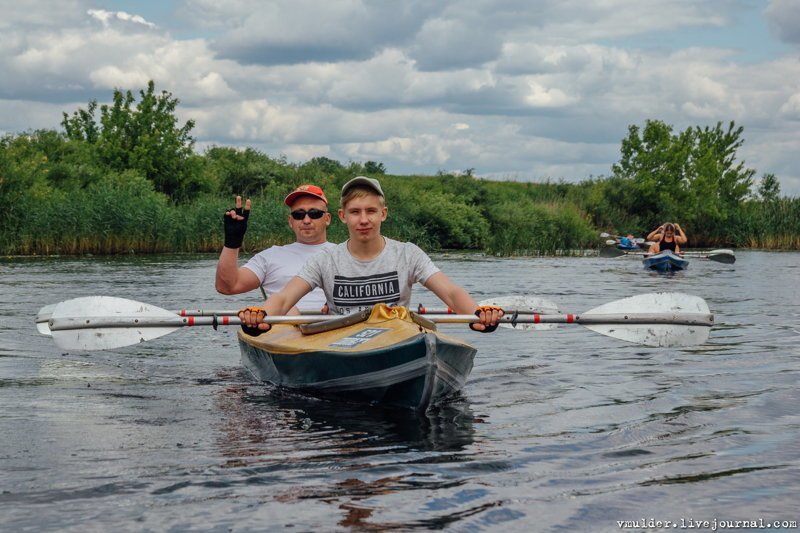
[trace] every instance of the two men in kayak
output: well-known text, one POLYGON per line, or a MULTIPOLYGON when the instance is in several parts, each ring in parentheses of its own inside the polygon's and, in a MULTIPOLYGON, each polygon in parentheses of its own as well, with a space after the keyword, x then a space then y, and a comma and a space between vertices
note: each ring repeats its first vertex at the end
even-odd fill
POLYGON ((261 308, 249 308, 239 313, 245 331, 252 334, 269 330, 271 325, 260 322, 265 315, 285 315, 304 296, 316 288, 323 288, 330 311, 338 314, 355 312, 380 302, 408 307, 411 302, 411 286, 418 282, 430 290, 456 313, 476 314, 481 321, 469 326, 476 331, 493 331, 503 313, 500 308, 492 306, 479 306, 467 292, 448 278, 417 245, 388 239, 381 234, 381 225, 388 215, 384 193, 378 179, 359 176, 347 182, 342 188, 338 218, 348 227, 349 239, 310 257, 298 274, 289 281, 284 289, 271 296, 261 308))

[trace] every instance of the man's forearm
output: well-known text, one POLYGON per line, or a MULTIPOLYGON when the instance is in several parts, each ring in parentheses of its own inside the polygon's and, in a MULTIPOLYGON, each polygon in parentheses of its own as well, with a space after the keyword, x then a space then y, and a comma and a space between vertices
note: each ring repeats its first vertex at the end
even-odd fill
POLYGON ((460 287, 456 287, 449 295, 450 302, 444 302, 458 314, 470 314, 474 313, 477 307, 477 304, 467 291, 460 287))
POLYGON ((237 282, 238 274, 238 260, 239 248, 233 248, 223 247, 217 266, 216 272, 215 287, 217 291, 223 294, 232 294, 237 282))

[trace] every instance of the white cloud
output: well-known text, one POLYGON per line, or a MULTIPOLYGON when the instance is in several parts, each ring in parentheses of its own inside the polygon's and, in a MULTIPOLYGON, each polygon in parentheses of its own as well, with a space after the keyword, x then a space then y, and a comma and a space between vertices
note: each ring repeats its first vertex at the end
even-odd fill
POLYGON ((542 108, 553 107, 563 107, 578 100, 576 97, 572 97, 557 87, 547 87, 532 79, 528 84, 529 91, 525 96, 525 102, 532 107, 542 108))
POLYGON ((800 93, 793 93, 787 100, 780 108, 780 113, 790 120, 800 121, 800 93))
POLYGON ((116 21, 128 22, 146 27, 150 29, 155 29, 156 25, 147 21, 141 16, 129 14, 123 11, 113 12, 95 9, 91 9, 86 12, 92 17, 101 22, 103 26, 108 27, 116 21))

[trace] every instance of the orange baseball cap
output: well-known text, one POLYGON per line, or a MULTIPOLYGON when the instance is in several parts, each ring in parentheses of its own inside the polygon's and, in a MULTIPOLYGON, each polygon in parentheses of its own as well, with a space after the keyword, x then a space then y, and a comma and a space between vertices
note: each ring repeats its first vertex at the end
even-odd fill
POLYGON ((306 195, 316 197, 324 201, 327 206, 328 201, 322 189, 315 185, 306 184, 298 187, 285 197, 284 203, 289 207, 299 196, 306 195))

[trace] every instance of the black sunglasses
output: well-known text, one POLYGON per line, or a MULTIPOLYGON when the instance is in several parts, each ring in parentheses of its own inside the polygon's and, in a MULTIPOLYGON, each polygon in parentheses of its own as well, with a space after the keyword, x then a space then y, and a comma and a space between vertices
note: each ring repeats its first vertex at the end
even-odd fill
POLYGON ((290 214, 292 218, 299 221, 304 219, 308 215, 312 219, 319 219, 328 212, 313 208, 307 211, 303 209, 296 210, 291 212, 290 214))

